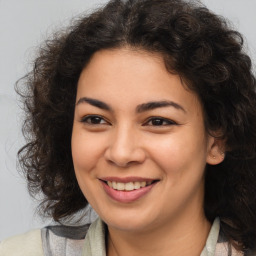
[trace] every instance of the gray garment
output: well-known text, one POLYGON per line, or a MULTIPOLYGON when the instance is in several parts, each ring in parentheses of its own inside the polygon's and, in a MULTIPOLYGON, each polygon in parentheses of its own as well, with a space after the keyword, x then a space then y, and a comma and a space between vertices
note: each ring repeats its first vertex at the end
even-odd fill
POLYGON ((89 224, 82 226, 75 227, 67 226, 49 226, 41 230, 42 241, 44 253, 45 256, 81 256, 82 249, 85 241, 85 237, 90 225, 89 224))
MULTIPOLYGON (((106 235, 106 225, 99 219, 90 225, 74 227, 66 226, 49 226, 41 230, 37 229, 24 234, 9 238, 0 243, 0 256, 106 256, 105 245, 106 235)), ((244 254, 235 250, 226 240, 221 231, 220 226, 219 219, 216 219, 213 224, 208 237, 205 247, 200 255, 201 256, 256 256, 256 252, 248 252, 244 254)))
MULTIPOLYGON (((58 226, 52 226, 42 229, 42 239, 44 251, 45 256, 91 256, 106 256, 105 244, 105 240, 106 226, 99 218, 90 225, 86 225, 78 227, 58 226)), ((218 218, 216 218, 211 228, 205 247, 200 255, 201 256, 242 256, 242 253, 238 252, 227 243, 220 234, 220 222, 218 218)))

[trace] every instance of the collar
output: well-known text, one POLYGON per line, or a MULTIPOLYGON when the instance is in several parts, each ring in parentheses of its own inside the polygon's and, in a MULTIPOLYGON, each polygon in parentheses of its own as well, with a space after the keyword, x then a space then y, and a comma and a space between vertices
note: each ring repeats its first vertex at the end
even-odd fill
MULTIPOLYGON (((106 256, 105 241, 105 226, 104 222, 100 219, 98 218, 97 220, 92 223, 89 229, 85 239, 85 242, 82 253, 82 256, 106 256)), ((214 221, 210 231, 207 239, 206 244, 200 256, 214 256, 218 238, 219 237, 220 223, 219 218, 216 218, 214 221)))

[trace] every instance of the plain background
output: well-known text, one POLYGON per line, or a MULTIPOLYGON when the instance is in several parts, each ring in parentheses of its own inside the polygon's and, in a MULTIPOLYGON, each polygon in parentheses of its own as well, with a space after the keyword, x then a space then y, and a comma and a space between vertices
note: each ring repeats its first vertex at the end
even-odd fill
MULTIPOLYGON (((35 213, 35 208, 37 203, 30 198, 27 191, 25 182, 21 175, 17 170, 17 160, 16 155, 18 150, 24 143, 21 131, 22 116, 22 112, 19 106, 19 101, 14 89, 15 82, 21 77, 30 69, 34 54, 39 44, 53 32, 64 26, 68 25, 70 20, 78 14, 85 12, 87 13, 106 2, 106 0, 6 0, 0 0, 0 168, 0 240, 15 234, 24 232, 32 228, 41 227, 50 222, 48 221, 42 221, 35 213)), ((242 33, 245 37, 245 48, 255 64, 256 60, 256 18, 255 14, 256 6, 256 0, 201 0, 211 10, 226 17, 233 23, 234 27, 242 33)))

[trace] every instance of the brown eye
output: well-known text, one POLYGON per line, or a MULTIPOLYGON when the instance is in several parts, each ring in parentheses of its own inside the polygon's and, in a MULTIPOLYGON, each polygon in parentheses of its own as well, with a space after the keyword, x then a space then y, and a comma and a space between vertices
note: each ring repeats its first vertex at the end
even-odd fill
POLYGON ((84 116, 86 117, 82 118, 81 122, 93 125, 103 124, 107 124, 107 122, 100 116, 94 115, 90 115, 88 116, 84 116))
POLYGON ((164 124, 164 120, 162 119, 154 119, 151 121, 152 125, 157 126, 163 125, 164 124))
POLYGON ((163 118, 157 117, 152 118, 148 119, 148 121, 143 125, 156 126, 164 126, 173 125, 177 124, 177 123, 171 120, 163 118))

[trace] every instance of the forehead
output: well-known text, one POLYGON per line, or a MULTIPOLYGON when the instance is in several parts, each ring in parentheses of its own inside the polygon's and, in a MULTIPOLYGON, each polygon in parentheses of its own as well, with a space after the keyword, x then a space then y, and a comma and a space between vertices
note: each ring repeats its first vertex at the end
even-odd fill
POLYGON ((160 54, 154 53, 150 53, 145 51, 123 48, 124 49, 104 50, 96 52, 82 72, 79 79, 77 93, 77 100, 81 97, 86 97, 95 98, 104 101, 126 105, 129 107, 136 104, 146 102, 158 100, 168 100, 177 101, 188 106, 194 104, 198 100, 196 95, 192 92, 188 90, 186 85, 184 85, 179 75, 169 73, 166 68, 163 58, 160 54))
POLYGON ((149 78, 152 79, 154 75, 161 75, 161 73, 166 74, 167 70, 166 70, 162 55, 157 53, 153 53, 142 50, 135 49, 124 47, 126 48, 103 50, 101 50, 95 53, 90 60, 83 70, 80 76, 80 80, 83 79, 88 79, 88 74, 91 78, 100 80, 105 76, 105 80, 110 79, 114 80, 114 78, 123 80, 127 77, 129 77, 129 83, 130 83, 136 79, 132 79, 131 75, 136 75, 135 77, 138 79, 143 76, 147 72, 152 72, 149 78))

